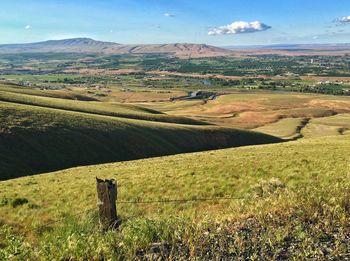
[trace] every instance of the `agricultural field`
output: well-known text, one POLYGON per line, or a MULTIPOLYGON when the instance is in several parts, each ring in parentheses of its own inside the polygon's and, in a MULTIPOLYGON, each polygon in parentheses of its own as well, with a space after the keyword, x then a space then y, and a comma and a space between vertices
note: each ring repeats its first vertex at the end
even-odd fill
POLYGON ((0 79, 11 81, 24 86, 37 86, 43 88, 58 89, 70 86, 96 86, 103 87, 107 85, 114 85, 126 89, 133 87, 171 89, 180 87, 184 89, 240 89, 244 90, 249 89, 311 93, 318 93, 350 96, 350 85, 348 68, 350 63, 350 56, 293 56, 267 55, 243 57, 231 57, 181 58, 166 54, 128 54, 106 55, 91 54, 87 55, 60 53, 27 53, 25 54, 0 54, 0 79))

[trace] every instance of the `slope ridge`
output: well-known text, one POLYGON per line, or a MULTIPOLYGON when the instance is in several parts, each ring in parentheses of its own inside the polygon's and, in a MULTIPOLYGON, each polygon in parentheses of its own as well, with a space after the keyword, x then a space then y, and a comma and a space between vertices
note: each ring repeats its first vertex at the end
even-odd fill
POLYGON ((88 102, 84 101, 80 101, 50 97, 40 96, 34 93, 32 94, 23 92, 19 89, 8 89, 10 88, 2 89, 0 85, 0 101, 11 102, 17 103, 57 109, 103 115, 134 119, 154 121, 176 123, 198 125, 206 125, 206 123, 184 117, 172 116, 167 115, 155 110, 150 109, 139 106, 129 104, 113 103, 108 103, 92 101, 88 102))
POLYGON ((0 167, 0 180, 7 179, 77 166, 108 162, 121 161, 181 153, 247 145, 280 142, 280 139, 268 135, 246 131, 208 126, 200 126, 155 122, 115 117, 35 106, 4 102, 0 102, 0 167))

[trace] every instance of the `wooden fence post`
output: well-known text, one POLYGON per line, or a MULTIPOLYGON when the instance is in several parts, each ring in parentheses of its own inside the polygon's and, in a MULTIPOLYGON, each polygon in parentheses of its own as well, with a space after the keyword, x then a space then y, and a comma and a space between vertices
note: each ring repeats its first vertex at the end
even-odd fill
POLYGON ((117 213, 116 209, 117 189, 117 185, 114 179, 110 180, 103 180, 96 177, 97 191, 98 200, 99 216, 100 222, 104 230, 117 227, 117 213))

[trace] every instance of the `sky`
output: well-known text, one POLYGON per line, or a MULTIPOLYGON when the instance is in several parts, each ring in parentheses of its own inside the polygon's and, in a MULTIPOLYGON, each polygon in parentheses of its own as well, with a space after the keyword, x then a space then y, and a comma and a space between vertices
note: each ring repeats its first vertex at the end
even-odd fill
POLYGON ((5 0, 0 2, 0 44, 34 42, 52 39, 60 39, 80 37, 88 37, 98 40, 129 44, 173 43, 177 42, 202 43, 220 46, 260 45, 306 43, 341 43, 350 42, 350 0, 178 0, 29 0, 5 0))

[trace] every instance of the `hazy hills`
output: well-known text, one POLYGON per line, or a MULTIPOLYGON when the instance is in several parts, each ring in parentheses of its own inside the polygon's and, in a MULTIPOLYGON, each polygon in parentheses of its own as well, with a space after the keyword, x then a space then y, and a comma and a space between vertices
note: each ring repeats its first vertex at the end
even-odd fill
POLYGON ((235 46, 219 47, 203 44, 180 43, 162 44, 121 44, 112 42, 98 41, 88 38, 71 38, 73 39, 51 40, 41 42, 22 44, 4 44, 0 45, 0 54, 27 53, 81 53, 114 54, 163 54, 170 54, 182 58, 210 57, 221 56, 238 56, 261 55, 267 55, 271 54, 278 55, 296 56, 313 55, 332 55, 336 56, 350 54, 350 44, 294 44, 259 46, 235 46))
POLYGON ((89 38, 72 38, 74 39, 52 40, 42 42, 23 44, 10 44, 0 45, 0 53, 36 53, 49 52, 82 53, 94 53, 117 54, 125 54, 129 53, 133 54, 152 53, 168 53, 183 57, 198 57, 215 56, 226 55, 231 52, 227 49, 201 44, 176 43, 172 44, 154 44, 132 45, 121 44, 110 42, 97 41, 89 38))
POLYGON ((270 55, 295 56, 320 56, 324 55, 329 56, 341 56, 350 54, 350 43, 339 43, 335 44, 329 43, 324 44, 286 44, 266 45, 244 46, 226 46, 225 48, 230 50, 233 52, 231 54, 235 56, 256 55, 270 55))

